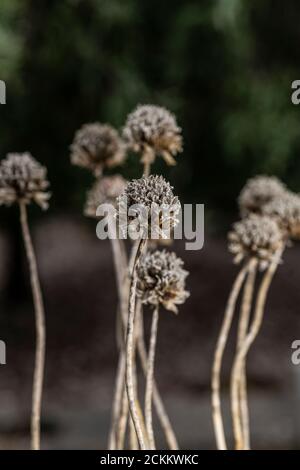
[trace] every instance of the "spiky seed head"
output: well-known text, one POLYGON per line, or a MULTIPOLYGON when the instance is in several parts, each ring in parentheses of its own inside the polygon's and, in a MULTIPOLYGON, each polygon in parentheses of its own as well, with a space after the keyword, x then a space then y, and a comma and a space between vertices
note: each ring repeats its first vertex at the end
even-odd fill
POLYGON ((244 217, 250 213, 261 213, 263 206, 271 201, 278 196, 282 195, 286 190, 286 186, 277 178, 273 176, 258 175, 253 178, 249 179, 239 195, 238 200, 241 215, 244 217))
POLYGON ((138 222, 138 226, 140 233, 143 238, 156 239, 169 239, 173 228, 178 224, 181 207, 178 197, 174 195, 172 186, 162 176, 150 175, 150 176, 130 181, 122 194, 118 197, 118 216, 120 227, 123 233, 127 232, 132 226, 136 232, 136 222, 138 222))
POLYGON ((99 205, 102 204, 110 204, 116 207, 117 197, 123 192, 126 187, 127 183, 125 179, 121 175, 117 174, 115 175, 103 177, 96 181, 90 191, 88 191, 87 196, 86 204, 84 210, 84 214, 89 217, 97 218, 96 212, 99 205))
POLYGON ((0 163, 0 203, 9 206, 15 203, 22 202, 26 204, 33 202, 37 203, 42 209, 48 209, 48 201, 50 197, 50 193, 45 191, 49 185, 47 179, 47 172, 46 168, 33 158, 29 152, 23 153, 9 153, 0 163))
POLYGON ((233 225, 233 229, 228 233, 229 247, 229 251, 234 254, 234 262, 237 263, 244 259, 257 258, 260 269, 262 270, 266 269, 273 260, 282 244, 283 238, 283 234, 275 220, 267 216, 263 216, 252 214, 233 225))
POLYGON ((162 251, 148 252, 142 259, 137 269, 137 294, 141 299, 143 303, 155 307, 163 305, 166 309, 178 313, 177 305, 183 304, 186 299, 189 295, 189 292, 185 290, 185 282, 188 272, 183 269, 183 261, 175 253, 164 250, 162 251))
POLYGON ((142 163, 152 163, 157 155, 162 156, 168 165, 176 165, 174 157, 177 153, 182 151, 182 143, 181 128, 177 125, 175 116, 165 108, 153 105, 138 105, 134 111, 128 115, 127 120, 123 129, 123 137, 129 148, 136 152, 142 153, 142 163))
POLYGON ((286 191, 286 192, 279 196, 273 199, 267 204, 264 205, 262 211, 263 214, 268 216, 274 218, 283 231, 285 231, 287 236, 298 239, 300 238, 300 196, 291 192, 286 191))
POLYGON ((71 151, 71 162, 75 165, 86 168, 92 171, 96 176, 100 176, 105 167, 112 167, 121 164, 125 158, 125 146, 116 129, 106 124, 93 123, 83 125, 75 134, 73 142, 70 147, 71 151))

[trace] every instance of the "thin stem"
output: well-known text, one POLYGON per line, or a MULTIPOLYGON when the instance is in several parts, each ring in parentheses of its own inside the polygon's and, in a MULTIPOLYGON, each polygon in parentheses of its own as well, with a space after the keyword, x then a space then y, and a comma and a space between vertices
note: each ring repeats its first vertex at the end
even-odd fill
POLYGON ((120 416, 118 421, 117 432, 117 449, 119 450, 123 450, 124 446, 125 436, 128 418, 128 401, 126 388, 124 387, 122 399, 122 404, 120 416))
MULTIPOLYGON (((134 336, 133 357, 133 376, 134 392, 136 397, 138 397, 138 384, 137 377, 136 356, 136 343, 137 327, 136 322, 135 320, 134 331, 134 336)), ((137 437, 135 431, 134 424, 131 417, 130 416, 129 423, 129 439, 130 449, 133 450, 138 450, 139 446, 137 439, 137 437)), ((138 408, 140 410, 140 406, 138 402, 138 398, 136 398, 136 404, 138 408)), ((142 424, 143 428, 144 430, 144 424, 142 424)), ((127 410, 128 412, 128 407, 127 410)), ((142 419, 143 421, 143 416, 142 419)))
MULTIPOLYGON (((255 281, 257 264, 257 259, 254 258, 250 263, 247 278, 245 283, 241 307, 240 319, 238 328, 237 349, 236 355, 243 342, 247 333, 250 318, 255 281)), ((240 415, 243 431, 243 447, 246 451, 250 449, 249 422, 249 418, 247 394, 247 385, 245 364, 244 362, 241 368, 239 396, 240 403, 239 407, 240 415)))
POLYGON ((150 449, 155 450, 155 444, 153 427, 152 418, 152 408, 153 388, 154 366, 155 356, 155 352, 157 337, 158 322, 159 314, 159 310, 158 305, 153 311, 151 328, 149 349, 148 358, 146 381, 145 402, 145 416, 146 428, 148 436, 149 441, 150 449))
POLYGON ((118 365, 115 384, 115 388, 113 401, 111 421, 108 444, 108 450, 115 450, 117 443, 117 437, 116 435, 122 407, 122 399, 125 374, 125 363, 124 336, 124 330, 123 325, 126 324, 126 317, 127 313, 126 308, 127 300, 126 277, 126 273, 127 261, 125 247, 122 246, 123 241, 115 238, 112 230, 110 239, 112 248, 115 271, 117 283, 118 297, 119 304, 118 313, 118 317, 121 317, 119 322, 120 328, 120 347, 118 365))
POLYGON ((45 323, 45 316, 42 296, 37 267, 37 263, 28 224, 26 205, 22 202, 20 202, 20 219, 23 238, 30 271, 30 278, 34 305, 35 313, 36 337, 36 344, 35 361, 33 381, 32 403, 31 426, 31 450, 40 450, 40 427, 41 415, 42 395, 44 374, 46 342, 45 323))
POLYGON ((260 286, 257 298, 254 316, 250 329, 246 337, 235 358, 232 370, 232 375, 231 382, 232 386, 231 393, 231 398, 233 422, 233 426, 235 442, 235 448, 240 451, 243 447, 242 434, 242 427, 239 412, 239 402, 238 398, 240 382, 239 381, 240 374, 248 352, 258 333, 262 324, 267 294, 272 280, 278 266, 283 249, 283 247, 281 247, 274 258, 264 276, 260 286))
POLYGON ((137 405, 137 401, 134 387, 133 364, 134 339, 135 310, 137 277, 136 270, 145 244, 145 240, 141 239, 138 248, 133 266, 133 271, 131 280, 129 300, 129 305, 128 320, 126 336, 126 386, 131 417, 133 421, 140 448, 142 450, 146 450, 145 438, 137 405))
POLYGON ((148 161, 147 160, 144 164, 143 171, 143 175, 144 177, 148 177, 150 175, 151 171, 151 163, 148 161))
MULTIPOLYGON (((157 386, 155 379, 153 381, 153 400, 155 409, 162 428, 164 432, 168 446, 172 450, 178 450, 179 448, 175 434, 165 408, 157 386)), ((148 361, 147 354, 144 337, 143 320, 143 314, 142 309, 139 313, 139 331, 137 345, 139 358, 140 358, 142 368, 145 376, 147 375, 148 361)))
POLYGON ((248 268, 248 262, 239 272, 233 285, 227 304, 222 324, 215 351, 212 372, 212 380, 211 384, 212 388, 212 409, 213 423, 218 450, 225 450, 227 449, 221 409, 220 388, 220 376, 224 352, 233 318, 236 302, 248 268))
POLYGON ((125 354, 120 351, 117 371, 116 378, 115 389, 113 403, 112 411, 111 424, 109 436, 108 447, 109 450, 117 450, 117 430, 122 408, 122 400, 124 387, 125 367, 125 354))

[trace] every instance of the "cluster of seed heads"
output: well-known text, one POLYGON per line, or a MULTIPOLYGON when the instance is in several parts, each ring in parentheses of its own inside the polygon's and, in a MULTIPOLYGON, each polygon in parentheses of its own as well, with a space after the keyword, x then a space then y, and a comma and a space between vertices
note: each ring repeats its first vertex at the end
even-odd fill
POLYGON ((96 217, 97 208, 102 204, 110 204, 116 207, 117 197, 120 196, 125 189, 127 184, 126 180, 120 175, 117 174, 115 175, 103 177, 95 182, 91 190, 87 192, 87 197, 86 204, 84 210, 85 215, 91 217, 96 217))
POLYGON ((238 202, 241 214, 243 217, 251 213, 261 213, 263 206, 278 197, 285 193, 286 189, 285 185, 277 178, 263 175, 259 175, 255 177, 250 179, 249 179, 239 195, 238 202))
MULTIPOLYGON (((170 232, 177 224, 179 215, 181 208, 178 197, 174 195, 172 186, 161 176, 153 175, 130 181, 124 191, 118 199, 118 216, 121 230, 127 231, 127 225, 128 221, 139 221, 139 230, 142 237, 158 239, 161 238, 170 238, 170 232)), ((136 231, 136 224, 132 224, 132 225, 136 231)))
POLYGON ((259 266, 262 270, 266 269, 273 260, 282 244, 283 234, 275 220, 267 216, 263 216, 252 214, 233 225, 233 229, 228 233, 229 245, 229 251, 235 255, 234 262, 238 263, 244 259, 256 258, 259 262, 259 266))
POLYGON ((184 303, 189 294, 185 289, 185 282, 188 272, 183 269, 183 262, 174 252, 161 251, 149 252, 144 256, 137 269, 137 294, 141 299, 143 303, 155 307, 161 305, 177 314, 177 305, 184 303))
POLYGON ((254 214, 266 215, 272 218, 278 223, 279 227, 284 233, 286 237, 296 238, 300 238, 300 196, 289 191, 281 181, 275 177, 261 176, 256 176, 248 181, 240 194, 238 199, 241 215, 245 217, 249 214, 254 214))
POLYGON ((139 105, 128 117, 123 130, 123 137, 129 148, 136 152, 142 152, 142 163, 152 163, 157 155, 161 155, 165 160, 168 165, 174 165, 176 162, 173 156, 182 151, 182 143, 181 128, 177 125, 175 116, 163 107, 151 105, 139 105))
POLYGON ((75 165, 89 169, 97 176, 101 175, 105 167, 112 167, 121 164, 125 157, 125 149, 124 144, 116 130, 112 127, 110 125, 97 123, 83 125, 76 133, 71 148, 71 162, 75 165))
POLYGON ((279 226, 286 234, 292 238, 299 236, 300 220, 300 199, 299 195, 287 191, 279 197, 272 200, 267 204, 264 205, 262 209, 262 213, 276 220, 279 226))
POLYGON ((30 153, 9 153, 6 158, 1 161, 0 166, 0 204, 10 205, 21 202, 27 204, 33 201, 39 205, 42 209, 47 209, 48 205, 48 201, 50 197, 50 193, 45 191, 49 185, 47 179, 47 170, 34 159, 30 153))

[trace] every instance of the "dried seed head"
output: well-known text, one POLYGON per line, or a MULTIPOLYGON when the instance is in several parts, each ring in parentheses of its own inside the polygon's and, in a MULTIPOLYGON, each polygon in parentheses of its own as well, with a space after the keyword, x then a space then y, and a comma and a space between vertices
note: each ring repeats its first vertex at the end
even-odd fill
POLYGON ((112 167, 121 164, 125 158, 125 147, 117 131, 109 125, 97 123, 83 125, 76 133, 71 148, 71 162, 75 165, 89 169, 97 176, 101 175, 104 168, 107 167, 112 167))
POLYGON ((240 209, 241 214, 243 217, 251 213, 261 213, 262 207, 264 204, 268 203, 273 199, 278 196, 282 195, 286 190, 285 186, 280 180, 275 177, 271 177, 262 175, 260 175, 253 178, 249 179, 239 195, 238 202, 240 209))
POLYGON ((121 230, 125 233, 131 227, 126 224, 138 221, 138 228, 136 224, 131 224, 135 231, 138 229, 142 238, 158 239, 161 238, 166 239, 170 238, 171 231, 177 224, 179 215, 181 208, 178 197, 173 195, 173 187, 161 176, 151 175, 148 177, 144 177, 140 179, 130 181, 124 191, 118 199, 118 217, 121 230))
POLYGON ((141 298, 143 303, 156 307, 160 304, 177 314, 177 305, 184 303, 189 294, 185 289, 185 280, 188 274, 183 268, 183 262, 175 253, 164 251, 148 252, 139 264, 137 271, 137 295, 141 298))
POLYGON ((152 163, 157 155, 161 155, 168 165, 175 165, 176 162, 173 156, 182 151, 182 143, 181 128, 177 125, 175 116, 163 107, 152 105, 139 105, 132 113, 128 115, 123 131, 123 138, 128 145, 133 151, 142 153, 142 163, 152 163))
POLYGON ((288 236, 299 239, 300 233, 300 196, 296 194, 286 191, 286 192, 270 201, 269 203, 264 205, 262 209, 262 213, 270 217, 274 218, 282 230, 284 230, 288 236))
POLYGON ((48 187, 49 183, 46 178, 47 176, 47 171, 45 167, 41 165, 34 159, 30 153, 9 153, 6 158, 1 161, 0 166, 0 204, 4 204, 9 206, 17 202, 23 202, 28 204, 32 201, 36 202, 42 209, 48 209, 48 201, 50 197, 50 193, 45 191, 48 187))
POLYGON ((116 207, 117 197, 123 192, 126 187, 127 181, 120 175, 116 174, 111 176, 103 177, 95 182, 92 188, 88 191, 87 196, 86 204, 84 210, 84 214, 89 217, 97 218, 96 213, 97 209, 100 204, 110 204, 116 207))
POLYGON ((233 229, 228 235, 229 245, 229 251, 235 255, 234 262, 238 263, 243 259, 247 259, 254 257, 258 260, 259 266, 262 270, 266 269, 273 260, 282 244, 283 234, 275 220, 267 216, 262 216, 251 214, 246 218, 234 224, 233 229))

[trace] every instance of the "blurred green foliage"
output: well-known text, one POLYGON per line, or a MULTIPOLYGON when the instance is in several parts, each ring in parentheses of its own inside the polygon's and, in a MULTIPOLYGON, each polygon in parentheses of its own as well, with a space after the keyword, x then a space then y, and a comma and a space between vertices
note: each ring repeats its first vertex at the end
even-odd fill
MULTIPOLYGON (((80 210, 86 188, 92 179, 84 171, 70 166, 68 149, 76 129, 83 123, 98 120, 122 127, 128 112, 138 103, 153 103, 166 106, 176 114, 184 134, 185 148, 174 169, 166 169, 161 161, 157 161, 156 170, 165 172, 187 202, 204 202, 218 214, 234 210, 236 196, 247 178, 259 172, 274 173, 285 180, 294 190, 300 190, 300 109, 292 105, 290 99, 292 81, 300 78, 300 30, 298 24, 300 1, 256 0, 249 2, 241 0, 59 0, 0 0, 0 78, 7 81, 7 105, 0 107, 0 153, 28 150, 48 167, 53 193, 52 207, 57 210, 69 208, 80 210)), ((137 176, 141 172, 136 157, 131 155, 126 176, 137 176)))

